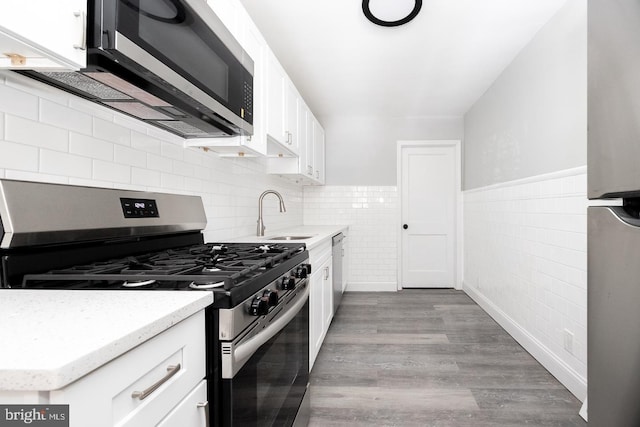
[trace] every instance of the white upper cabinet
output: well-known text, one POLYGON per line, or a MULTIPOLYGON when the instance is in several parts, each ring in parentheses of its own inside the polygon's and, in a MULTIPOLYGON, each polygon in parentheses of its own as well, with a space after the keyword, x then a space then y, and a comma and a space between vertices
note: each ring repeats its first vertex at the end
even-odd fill
POLYGON ((86 66, 86 20, 87 4, 86 0, 60 0, 56 1, 46 0, 3 0, 0 4, 0 68, 11 69, 33 69, 40 68, 77 70, 86 66))
POLYGON ((293 133, 297 131, 297 92, 286 73, 273 53, 269 50, 267 62, 267 78, 266 103, 267 107, 266 118, 266 132, 269 145, 268 154, 273 157, 288 157, 297 155, 297 149, 294 145, 295 138, 293 133))
POLYGON ((267 155, 267 143, 265 127, 265 55, 268 49, 266 42, 246 11, 238 0, 209 0, 208 4, 247 53, 254 62, 253 79, 253 123, 254 131, 253 135, 247 135, 231 137, 207 138, 198 138, 186 141, 185 146, 206 147, 224 157, 261 157, 267 155))
POLYGON ((222 156, 244 157, 267 156, 267 172, 284 176, 300 183, 312 185, 324 183, 324 131, 320 124, 309 109, 285 70, 269 47, 259 31, 239 0, 208 0, 209 5, 254 61, 254 88, 253 93, 254 125, 254 134, 249 136, 195 139, 184 142, 188 146, 207 147, 222 156))
POLYGON ((325 134, 324 130, 318 121, 314 117, 313 126, 313 146, 314 150, 313 161, 313 178, 316 184, 325 184, 325 134))
POLYGON ((325 141, 324 130, 318 121, 313 115, 302 99, 299 98, 297 120, 298 124, 299 146, 298 156, 294 158, 269 158, 267 162, 267 172, 271 174, 277 174, 301 184, 308 185, 320 185, 324 184, 325 178, 325 155, 324 151, 325 141))

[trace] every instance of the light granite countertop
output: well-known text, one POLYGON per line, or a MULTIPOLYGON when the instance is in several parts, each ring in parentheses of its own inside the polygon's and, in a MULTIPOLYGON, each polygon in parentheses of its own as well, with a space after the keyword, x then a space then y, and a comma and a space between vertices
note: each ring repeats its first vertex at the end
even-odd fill
POLYGON ((322 243, 327 239, 331 239, 331 237, 341 232, 348 236, 348 225, 305 225, 272 231, 267 228, 264 237, 254 236, 245 236, 232 240, 236 242, 258 242, 275 243, 300 242, 305 243, 307 250, 310 250, 322 243), (309 236, 309 238, 297 240, 274 240, 270 238, 279 236, 309 236))
POLYGON ((59 389, 112 360, 197 312, 213 302, 213 294, 208 292, 142 291, 91 291, 2 289, 0 293, 0 342, 2 346, 0 353, 0 390, 8 391, 15 390, 45 391, 59 389))

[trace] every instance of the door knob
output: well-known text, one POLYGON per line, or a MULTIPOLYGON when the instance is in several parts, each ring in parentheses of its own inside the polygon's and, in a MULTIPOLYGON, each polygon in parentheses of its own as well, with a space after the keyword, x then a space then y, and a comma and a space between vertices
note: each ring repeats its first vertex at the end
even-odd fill
POLYGON ((408 229, 408 225, 406 224, 405 224, 403 225, 403 229, 406 229, 404 230, 408 229))

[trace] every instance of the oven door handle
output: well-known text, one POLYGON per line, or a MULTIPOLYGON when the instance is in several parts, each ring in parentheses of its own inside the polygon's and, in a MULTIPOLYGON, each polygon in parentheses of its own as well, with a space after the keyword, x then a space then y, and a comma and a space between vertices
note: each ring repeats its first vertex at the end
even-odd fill
POLYGON ((224 343, 222 346, 222 378, 231 379, 244 365, 255 352, 285 327, 300 311, 307 301, 310 291, 307 278, 300 287, 304 287, 304 289, 299 291, 294 298, 295 302, 290 307, 284 307, 280 313, 262 330, 244 341, 245 337, 235 344, 231 343, 224 343))

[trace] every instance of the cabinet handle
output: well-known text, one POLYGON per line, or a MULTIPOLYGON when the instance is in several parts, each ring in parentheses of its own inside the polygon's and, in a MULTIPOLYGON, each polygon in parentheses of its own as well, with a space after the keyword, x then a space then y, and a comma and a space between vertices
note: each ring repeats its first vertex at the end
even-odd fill
POLYGON ((75 18, 80 20, 80 27, 81 35, 78 43, 73 45, 74 48, 80 50, 86 50, 86 35, 87 23, 86 12, 82 11, 75 11, 74 14, 75 18))
POLYGON ((142 391, 134 391, 131 396, 134 398, 138 398, 139 400, 143 400, 150 395, 173 376, 181 369, 181 364, 175 365, 169 365, 167 368, 167 374, 162 378, 152 385, 146 389, 142 391))
POLYGON ((325 275, 324 279, 327 280, 328 280, 329 276, 329 267, 325 267, 325 275))
POLYGON ((316 174, 316 178, 319 179, 319 172, 317 169, 316 174))
POLYGON ((199 408, 203 408, 204 409, 205 417, 205 425, 206 427, 210 427, 209 414, 209 405, 208 401, 204 402, 198 402, 196 406, 199 408))

